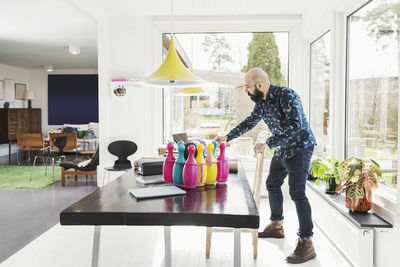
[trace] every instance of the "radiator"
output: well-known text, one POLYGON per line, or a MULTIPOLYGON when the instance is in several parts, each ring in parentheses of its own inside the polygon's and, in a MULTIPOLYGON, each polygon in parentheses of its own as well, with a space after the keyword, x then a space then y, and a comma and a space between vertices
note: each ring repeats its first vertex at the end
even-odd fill
POLYGON ((367 228, 360 228, 345 217, 344 217, 342 213, 329 203, 313 188, 309 185, 307 185, 307 195, 311 204, 314 223, 317 224, 324 233, 349 261, 356 267, 373 267, 373 249, 374 233, 373 229, 367 228))

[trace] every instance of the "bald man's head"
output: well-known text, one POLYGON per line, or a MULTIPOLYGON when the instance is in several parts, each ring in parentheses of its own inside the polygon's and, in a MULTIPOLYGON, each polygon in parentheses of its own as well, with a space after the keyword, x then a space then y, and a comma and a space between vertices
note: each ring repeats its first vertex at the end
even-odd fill
POLYGON ((265 85, 269 84, 269 79, 268 75, 263 69, 259 68, 255 67, 257 68, 251 68, 246 74, 245 79, 246 81, 246 78, 254 84, 255 84, 258 82, 264 83, 265 85))
POLYGON ((267 93, 270 86, 268 75, 263 69, 259 68, 251 68, 247 73, 245 76, 245 84, 246 92, 250 97, 253 101, 258 102, 266 98, 267 93))

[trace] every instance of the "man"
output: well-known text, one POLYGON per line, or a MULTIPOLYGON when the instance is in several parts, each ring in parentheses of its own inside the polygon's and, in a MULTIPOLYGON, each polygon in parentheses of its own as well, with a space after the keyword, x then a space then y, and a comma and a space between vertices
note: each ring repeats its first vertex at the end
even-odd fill
POLYGON ((261 238, 284 238, 283 219, 283 198, 281 188, 286 176, 289 175, 289 189, 291 198, 295 203, 299 223, 298 240, 296 250, 285 259, 291 263, 302 263, 316 257, 316 255, 311 238, 313 234, 313 226, 311 214, 311 208, 305 193, 305 187, 310 160, 314 149, 315 139, 305 116, 300 98, 292 89, 273 85, 269 82, 268 76, 261 68, 251 68, 245 76, 245 91, 256 104, 251 114, 225 136, 218 136, 214 139, 219 142, 229 141, 245 133, 257 125, 261 118, 267 124, 272 134, 264 143, 257 143, 254 148, 255 153, 264 153, 264 147, 275 148, 274 156, 271 161, 269 173, 266 184, 268 192, 271 214, 270 218, 271 222, 264 230, 257 235, 261 238))

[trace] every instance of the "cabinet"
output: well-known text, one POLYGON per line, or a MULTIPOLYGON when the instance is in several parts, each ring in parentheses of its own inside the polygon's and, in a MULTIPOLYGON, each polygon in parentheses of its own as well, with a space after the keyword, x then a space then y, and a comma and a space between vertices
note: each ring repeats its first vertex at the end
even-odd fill
POLYGON ((29 109, 25 108, 13 108, 9 109, 0 109, 0 144, 9 143, 9 162, 11 162, 11 145, 16 142, 18 133, 42 133, 41 124, 41 109, 37 108, 33 108, 29 109))

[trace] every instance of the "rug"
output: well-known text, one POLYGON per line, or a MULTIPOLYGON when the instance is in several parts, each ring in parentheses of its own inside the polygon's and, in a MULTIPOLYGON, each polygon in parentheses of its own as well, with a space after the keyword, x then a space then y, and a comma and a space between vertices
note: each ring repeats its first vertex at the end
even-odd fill
POLYGON ((0 188, 5 189, 37 189, 46 187, 60 180, 61 178, 61 167, 54 167, 54 182, 52 176, 52 167, 50 166, 47 167, 47 176, 45 176, 45 166, 34 166, 32 180, 29 179, 32 171, 32 166, 0 166, 0 188))

